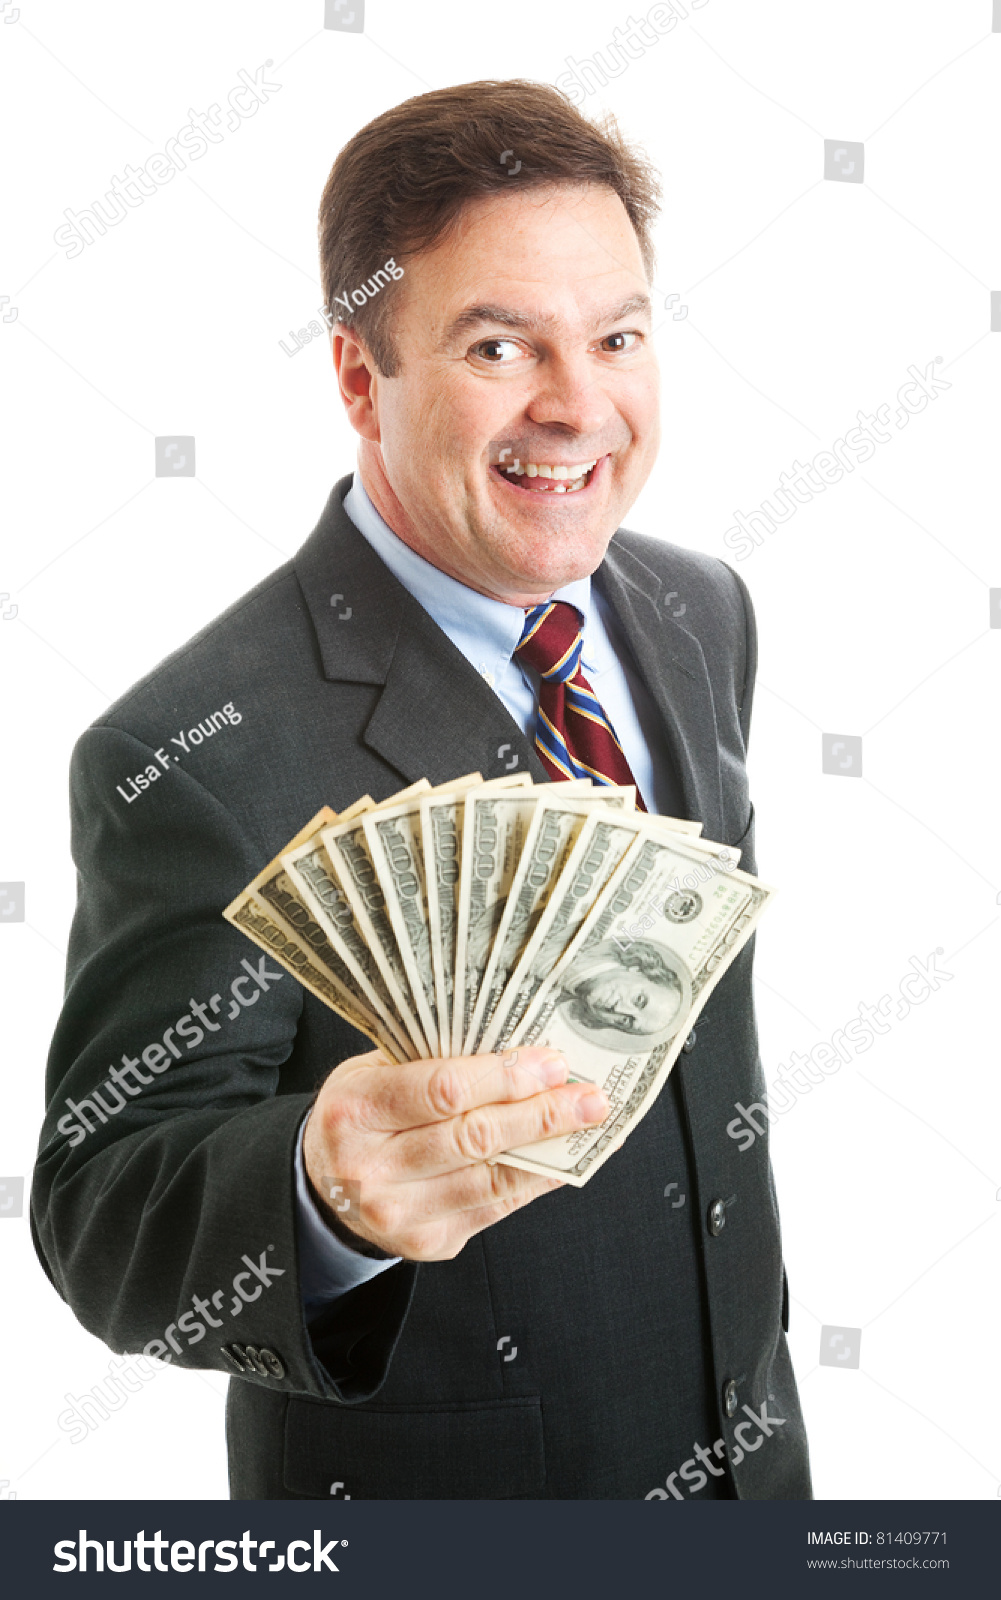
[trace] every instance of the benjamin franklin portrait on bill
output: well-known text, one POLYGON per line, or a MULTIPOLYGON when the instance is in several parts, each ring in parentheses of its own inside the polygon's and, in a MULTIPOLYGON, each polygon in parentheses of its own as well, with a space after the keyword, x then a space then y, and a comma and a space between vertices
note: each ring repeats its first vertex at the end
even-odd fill
POLYGON ((647 939, 634 939, 623 945, 606 939, 571 963, 563 979, 559 1011, 574 1032, 591 1041, 620 1053, 626 1036, 646 1050, 668 1041, 675 1035, 677 1019, 686 1014, 691 1002, 692 980, 684 962, 667 947, 647 939))

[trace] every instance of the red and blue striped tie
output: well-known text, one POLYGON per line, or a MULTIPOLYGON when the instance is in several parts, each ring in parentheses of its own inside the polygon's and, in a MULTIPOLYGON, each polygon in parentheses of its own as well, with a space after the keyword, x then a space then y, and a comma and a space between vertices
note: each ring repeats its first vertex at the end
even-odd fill
MULTIPOLYGON (((536 749, 547 771, 557 780, 588 778, 601 785, 636 784, 613 728, 580 668, 582 637, 579 612, 567 602, 551 601, 527 610, 524 631, 514 654, 537 671, 541 680, 534 738, 536 749)), ((646 810, 637 786, 637 808, 646 810)))

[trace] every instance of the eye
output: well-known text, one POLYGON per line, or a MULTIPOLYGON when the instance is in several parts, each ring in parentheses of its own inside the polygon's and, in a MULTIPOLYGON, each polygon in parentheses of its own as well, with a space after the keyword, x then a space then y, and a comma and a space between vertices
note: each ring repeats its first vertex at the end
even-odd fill
POLYGON ((648 996, 645 991, 639 990, 634 993, 633 999, 633 1003, 636 1010, 644 1010, 648 1003, 648 996))
POLYGON ((495 337, 483 341, 473 346, 470 353, 492 365, 511 364, 510 357, 515 357, 522 353, 521 348, 514 339, 499 337, 495 337), (505 360, 505 354, 510 358, 505 360))
POLYGON ((612 334, 600 341, 600 348, 605 349, 607 353, 615 354, 624 353, 632 348, 641 337, 639 333, 632 331, 625 331, 612 334))

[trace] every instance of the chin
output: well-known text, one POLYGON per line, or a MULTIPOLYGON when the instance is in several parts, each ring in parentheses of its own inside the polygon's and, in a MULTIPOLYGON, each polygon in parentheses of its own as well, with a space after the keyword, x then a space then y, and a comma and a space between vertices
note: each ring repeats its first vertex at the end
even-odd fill
POLYGON ((536 531, 512 541, 510 528, 505 530, 506 552, 511 570, 530 585, 546 584, 552 590, 590 575, 600 566, 615 528, 588 530, 553 527, 536 531))

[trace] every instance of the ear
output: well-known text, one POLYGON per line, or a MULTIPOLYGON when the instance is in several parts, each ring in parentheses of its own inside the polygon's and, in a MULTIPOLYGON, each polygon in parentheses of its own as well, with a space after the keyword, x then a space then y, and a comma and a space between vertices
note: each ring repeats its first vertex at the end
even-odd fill
POLYGON ((338 322, 334 327, 332 338, 332 355, 340 393, 350 423, 363 439, 376 443, 380 442, 377 408, 376 379, 376 366, 373 358, 356 331, 344 324, 338 322))

